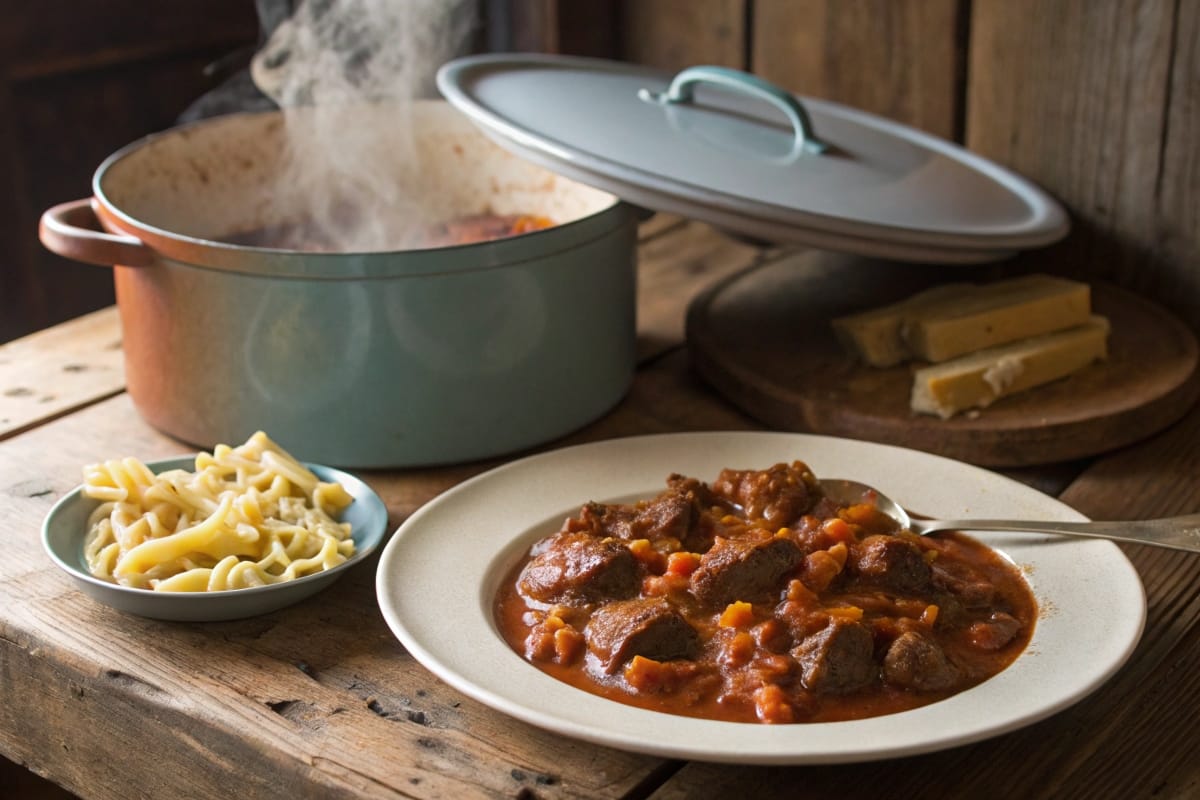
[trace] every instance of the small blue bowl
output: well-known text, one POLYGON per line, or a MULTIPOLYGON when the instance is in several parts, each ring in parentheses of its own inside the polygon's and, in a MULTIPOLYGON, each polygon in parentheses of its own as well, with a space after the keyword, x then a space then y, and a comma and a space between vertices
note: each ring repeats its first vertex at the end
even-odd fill
MULTIPOLYGON (((351 474, 321 465, 305 464, 323 481, 340 483, 355 500, 339 516, 339 521, 351 523, 355 553, 343 563, 332 569, 293 580, 261 587, 209 592, 163 592, 127 587, 96 578, 90 574, 84 554, 88 517, 101 501, 84 496, 82 486, 76 488, 57 502, 44 520, 42 531, 43 545, 50 558, 74 580, 81 591, 98 601, 122 611, 140 616, 169 621, 221 621, 257 616, 291 605, 322 590, 375 550, 383 538, 388 518, 384 503, 369 486, 351 474)), ((190 456, 147 463, 155 474, 173 469, 194 470, 195 457, 190 456)))

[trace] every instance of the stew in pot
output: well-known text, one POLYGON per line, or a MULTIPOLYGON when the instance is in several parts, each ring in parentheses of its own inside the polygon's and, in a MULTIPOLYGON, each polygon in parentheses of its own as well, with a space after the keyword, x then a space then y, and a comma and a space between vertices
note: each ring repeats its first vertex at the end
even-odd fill
POLYGON ((554 534, 536 544, 503 584, 496 600, 496 620, 509 645, 541 670, 586 691, 625 703, 670 713, 728 721, 786 723, 845 720, 893 713, 931 703, 967 689, 1000 672, 1020 654, 1032 635, 1038 606, 1019 571, 995 551, 960 533, 920 538, 868 505, 840 506, 824 496, 812 472, 800 461, 759 470, 724 469, 712 484, 672 474, 662 494, 633 504, 587 503, 554 534))

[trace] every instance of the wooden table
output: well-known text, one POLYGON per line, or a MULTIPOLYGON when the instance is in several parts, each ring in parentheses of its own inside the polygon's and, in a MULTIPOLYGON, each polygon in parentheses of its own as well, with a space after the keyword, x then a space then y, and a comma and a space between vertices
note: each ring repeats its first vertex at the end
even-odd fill
MULTIPOLYGON (((448 688, 407 654, 387 629, 375 603, 373 562, 362 565, 313 602, 242 622, 173 625, 124 615, 83 597, 42 552, 39 525, 55 501, 79 482, 81 464, 128 453, 150 460, 189 451, 142 422, 123 392, 117 316, 111 308, 0 347, 0 538, 5 544, 0 565, 0 753, 84 797, 447 797, 629 798, 758 797, 1200 797, 1200 558, 1167 550, 1126 547, 1144 582, 1149 600, 1148 628, 1130 663, 1092 696, 1047 721, 991 740, 930 755, 858 765, 770 768, 671 761, 576 742, 512 720, 448 688)), ((701 225, 660 217, 645 224, 641 246, 638 377, 626 399, 601 421, 550 447, 640 433, 761 427, 716 397, 690 370, 682 337, 687 300, 718 278, 779 254, 730 241, 701 225)), ((1200 409, 1149 441, 1089 461, 1008 473, 1101 520, 1161 516, 1200 510, 1200 409)), ((385 500, 393 528, 440 492, 498 462, 440 468, 360 473, 385 500)))

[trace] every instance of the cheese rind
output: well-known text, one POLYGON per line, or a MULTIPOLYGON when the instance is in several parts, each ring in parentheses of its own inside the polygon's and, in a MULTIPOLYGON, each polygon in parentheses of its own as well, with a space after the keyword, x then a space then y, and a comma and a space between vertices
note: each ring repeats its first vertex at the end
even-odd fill
POLYGON ((1018 340, 1080 325, 1087 321, 1091 312, 1090 288, 1087 284, 1046 275, 1036 274, 980 286, 965 296, 917 309, 905 315, 901 332, 906 344, 915 357, 935 363, 1018 340))
POLYGON ((911 397, 911 409, 918 413, 931 414, 947 419, 965 409, 986 407, 998 399, 1066 376, 1096 361, 1107 357, 1107 343, 1110 326, 1106 318, 1093 315, 1083 325, 1034 337, 999 347, 991 348, 917 370, 915 374, 911 397))
POLYGON ((833 330, 844 349, 869 365, 877 367, 893 366, 914 357, 902 334, 905 322, 921 309, 959 300, 976 291, 976 286, 964 283, 953 283, 936 286, 913 295, 897 303, 837 318, 832 321, 833 330))

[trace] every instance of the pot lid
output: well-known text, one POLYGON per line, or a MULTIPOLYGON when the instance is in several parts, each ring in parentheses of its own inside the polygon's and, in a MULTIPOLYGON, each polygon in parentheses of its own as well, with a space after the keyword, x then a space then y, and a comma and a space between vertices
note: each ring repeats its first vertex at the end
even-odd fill
POLYGON ((1069 227, 1067 215, 1054 199, 1022 177, 943 139, 877 116, 828 101, 798 97, 752 75, 723 67, 697 66, 671 76, 638 65, 588 58, 527 54, 504 54, 465 57, 443 65, 436 80, 443 95, 504 147, 558 173, 611 192, 631 203, 695 218, 753 238, 898 259, 965 263, 994 260, 1063 238, 1069 227))

